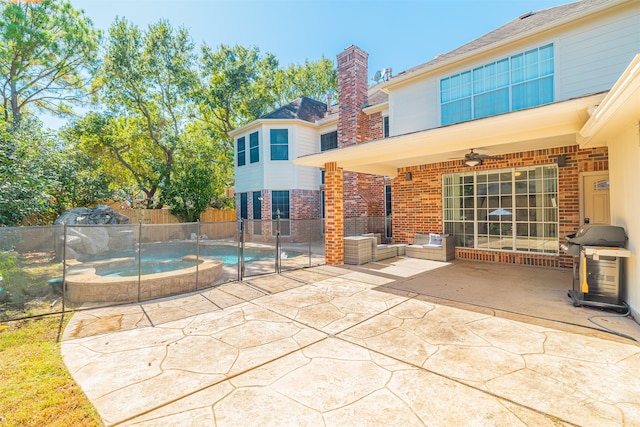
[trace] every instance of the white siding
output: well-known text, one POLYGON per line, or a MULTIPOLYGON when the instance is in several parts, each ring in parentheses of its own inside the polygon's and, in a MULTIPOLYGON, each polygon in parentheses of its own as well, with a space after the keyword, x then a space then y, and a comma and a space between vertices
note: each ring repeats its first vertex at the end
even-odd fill
MULTIPOLYGON (((319 168, 293 165, 292 160, 300 156, 320 152, 320 134, 316 129, 305 126, 290 124, 273 125, 263 125, 258 129, 260 158, 258 163, 250 163, 250 142, 249 135, 257 130, 253 129, 245 134, 236 136, 233 144, 237 144, 237 139, 244 136, 246 148, 246 165, 239 167, 235 166, 235 193, 258 191, 263 189, 276 190, 290 190, 295 189, 318 190, 321 184, 321 173, 319 168), (272 161, 270 155, 270 129, 288 129, 289 160, 277 161, 272 161)), ((234 151, 236 156, 233 161, 237 164, 237 145, 234 151)))
POLYGON ((261 164, 255 164, 237 168, 236 167, 235 178, 235 192, 237 193, 251 191, 256 191, 264 188, 263 170, 261 164))
POLYGON ((555 100, 559 101, 604 91, 610 89, 636 53, 640 52, 640 10, 637 6, 634 10, 613 16, 608 16, 596 21, 591 21, 580 26, 567 29, 555 35, 548 34, 526 43, 497 51, 491 56, 485 55, 474 62, 468 61, 456 68, 449 67, 438 74, 437 70, 421 79, 399 87, 391 88, 389 96, 391 135, 399 135, 440 126, 441 121, 440 114, 439 84, 440 79, 550 43, 554 44, 555 70, 554 74, 555 100))
POLYGON ((275 125, 273 126, 264 126, 263 131, 265 138, 264 147, 265 145, 265 161, 264 165, 265 189, 276 190, 286 190, 294 188, 295 176, 294 172, 295 166, 290 162, 294 158, 292 152, 292 146, 295 142, 296 133, 294 127, 290 125, 275 125), (289 160, 271 160, 270 153, 270 133, 271 129, 284 129, 288 129, 288 137, 289 151, 288 156, 289 160))
POLYGON ((316 168, 296 166, 292 162, 296 157, 307 154, 319 152, 319 134, 313 129, 302 126, 291 125, 285 126, 276 126, 264 126, 264 134, 266 135, 265 148, 266 153, 264 167, 264 180, 265 184, 264 188, 272 190, 309 189, 318 190, 320 185, 320 171, 316 168), (271 129, 288 129, 289 147, 289 161, 270 161, 270 142, 269 137, 271 129))
POLYGON ((640 252, 640 218, 638 214, 640 210, 640 198, 634 196, 638 193, 637 186, 640 181, 640 132, 637 123, 631 122, 618 135, 608 141, 609 161, 609 175, 611 187, 611 223, 625 228, 628 238, 627 247, 631 252, 631 257, 624 260, 626 291, 624 299, 633 309, 636 313, 640 312, 640 252))
MULTIPOLYGON (((294 159, 298 157, 320 152, 320 135, 316 129, 302 126, 297 126, 293 129, 295 133, 295 141, 292 145, 290 140, 290 160, 294 159)), ((314 167, 300 166, 294 166, 294 179, 292 188, 306 190, 318 190, 320 185, 320 170, 314 167)))
POLYGON ((401 87, 390 92, 389 97, 389 110, 390 136, 400 135, 415 131, 438 126, 439 122, 439 99, 437 83, 432 79, 424 79, 413 84, 401 87))
POLYGON ((640 50, 640 8, 624 16, 614 16, 570 31, 558 37, 555 45, 556 65, 556 99, 561 100, 568 99, 587 94, 596 93, 610 89, 633 58, 640 50))
POLYGON ((290 158, 294 159, 301 156, 320 152, 320 134, 314 129, 297 125, 293 130, 296 136, 295 143, 291 144, 290 140, 290 158))
POLYGON ((234 170, 235 184, 234 189, 236 193, 259 190, 263 188, 264 182, 263 167, 266 154, 264 147, 264 133, 261 129, 257 129, 258 133, 259 149, 259 162, 255 163, 250 163, 250 144, 249 135, 257 130, 253 128, 251 131, 243 135, 236 136, 234 142, 234 170), (237 167, 237 139, 243 136, 245 137, 245 145, 246 151, 245 155, 246 163, 244 166, 237 167))

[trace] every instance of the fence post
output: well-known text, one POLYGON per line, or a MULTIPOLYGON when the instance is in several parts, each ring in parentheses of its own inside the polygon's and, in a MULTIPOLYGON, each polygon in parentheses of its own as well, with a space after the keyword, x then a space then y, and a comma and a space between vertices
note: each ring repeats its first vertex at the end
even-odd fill
POLYGON ((240 229, 240 234, 238 242, 238 252, 237 256, 238 262, 237 261, 238 271, 238 282, 243 281, 244 271, 244 225, 243 219, 238 220, 238 225, 240 229))
POLYGON ((198 290, 199 274, 199 250, 200 228, 200 222, 198 218, 197 222, 196 245, 196 275, 195 286, 195 290, 198 290))
POLYGON ((246 219, 242 219, 242 243, 241 258, 242 262, 241 267, 242 280, 244 279, 245 273, 245 255, 244 255, 246 251, 246 235, 247 219, 245 218, 246 219))
POLYGON ((312 233, 313 219, 308 219, 307 222, 308 235, 309 249, 309 267, 313 266, 312 265, 312 233))
POLYGON ((63 269, 62 284, 62 311, 64 314, 65 310, 66 292, 67 285, 66 282, 66 256, 67 234, 67 226, 66 221, 63 226, 63 237, 62 260, 63 269))
POLYGON ((279 274, 280 272, 280 224, 280 211, 278 208, 276 211, 276 242, 275 265, 275 273, 279 274))
POLYGON ((141 245, 142 239, 142 222, 143 221, 139 220, 139 224, 138 245, 138 275, 137 298, 137 302, 140 302, 141 298, 141 267, 142 249, 141 245))

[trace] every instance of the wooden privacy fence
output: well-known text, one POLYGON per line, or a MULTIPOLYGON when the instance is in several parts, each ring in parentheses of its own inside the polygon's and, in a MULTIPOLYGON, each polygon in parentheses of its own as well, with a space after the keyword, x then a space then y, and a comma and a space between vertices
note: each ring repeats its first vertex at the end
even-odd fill
MULTIPOLYGON (((120 214, 127 216, 132 224, 140 223, 145 224, 172 224, 181 222, 178 218, 171 214, 169 209, 148 209, 126 208, 118 208, 114 207, 114 210, 120 214)), ((236 214, 235 210, 206 209, 200 216, 200 222, 227 222, 236 220, 236 214)))

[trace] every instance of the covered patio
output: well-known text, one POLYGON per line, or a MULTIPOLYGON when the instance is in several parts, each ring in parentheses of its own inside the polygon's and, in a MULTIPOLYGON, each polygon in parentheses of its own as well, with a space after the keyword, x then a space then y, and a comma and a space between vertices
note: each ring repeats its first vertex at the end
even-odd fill
MULTIPOLYGON (((575 231, 581 223, 577 190, 580 173, 607 170, 607 150, 601 145, 583 151, 576 142, 580 131, 589 117, 590 112, 602 101, 606 94, 600 93, 523 110, 377 140, 297 158, 295 164, 325 168, 326 257, 329 264, 338 265, 344 262, 342 217, 344 209, 343 182, 345 171, 387 176, 392 180, 393 243, 412 243, 414 233, 444 232, 443 179, 445 175, 509 170, 519 177, 519 168, 534 167, 542 165, 557 165, 557 199, 552 202, 565 214, 554 220, 557 227, 555 240, 538 240, 538 236, 525 235, 531 246, 525 251, 503 251, 503 238, 479 248, 468 244, 474 240, 457 236, 456 258, 475 259, 486 259, 488 254, 495 260, 548 267, 571 267, 571 257, 562 257, 558 250, 558 240, 575 231), (472 150, 482 153, 490 159, 469 167, 465 165, 465 155, 472 150), (572 159, 565 163, 567 156, 572 159)), ((511 231, 508 239, 513 239, 515 248, 520 248, 520 236, 511 231)))
MULTIPOLYGON (((571 331, 602 336, 603 330, 608 335, 619 333, 640 341, 640 325, 624 313, 584 306, 575 307, 566 292, 572 288, 572 271, 567 269, 543 269, 536 267, 462 260, 454 260, 447 263, 407 258, 396 258, 351 268, 363 271, 373 271, 381 275, 387 274, 403 276, 412 273, 411 265, 419 265, 423 272, 418 275, 399 278, 389 286, 399 290, 417 293, 435 303, 505 318, 571 331)), ((614 334, 608 339, 616 339, 614 334)))
MULTIPOLYGON (((544 251, 530 250, 521 251, 514 234, 512 250, 503 250, 490 244, 481 248, 458 238, 455 258, 570 269, 574 260, 554 248, 586 221, 583 176, 594 174, 608 175, 606 182, 611 185, 611 199, 605 203, 612 216, 604 222, 623 227, 628 235, 627 248, 632 252, 624 267, 625 297, 633 315, 638 318, 638 258, 635 252, 635 241, 638 236, 638 199, 633 196, 638 178, 638 125, 640 118, 640 55, 636 55, 610 91, 552 103, 523 110, 390 137, 301 157, 295 160, 296 164, 325 168, 326 259, 328 264, 339 265, 344 262, 343 243, 343 172, 348 171, 387 176, 392 179, 393 243, 411 243, 415 232, 445 232, 442 179, 445 174, 512 169, 515 176, 519 167, 531 165, 557 165, 558 199, 550 201, 558 208, 556 241, 545 241, 539 246, 544 251), (496 159, 467 169, 464 164, 465 154, 474 149, 496 159)), ((499 239, 495 245, 504 246, 499 239)))

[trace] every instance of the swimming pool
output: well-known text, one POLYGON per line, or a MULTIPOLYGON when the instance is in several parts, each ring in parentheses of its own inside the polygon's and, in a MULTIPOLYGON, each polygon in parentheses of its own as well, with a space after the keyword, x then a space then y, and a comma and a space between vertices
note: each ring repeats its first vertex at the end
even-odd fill
MULTIPOLYGON (((223 261, 225 265, 237 265, 239 251, 237 246, 228 244, 202 244, 198 246, 192 243, 155 243, 151 244, 142 244, 141 251, 142 255, 141 260, 142 264, 160 261, 178 260, 187 255, 196 255, 219 259, 223 261)), ((273 260, 275 257, 275 249, 267 247, 263 248, 255 247, 245 247, 244 252, 244 257, 245 263, 254 261, 273 260)), ((107 254, 106 254, 83 261, 88 262, 102 261, 114 258, 134 258, 137 263, 138 257, 138 248, 132 248, 107 254)), ((293 258, 301 255, 301 253, 291 251, 281 251, 281 259, 293 258)))
MULTIPOLYGON (((156 260, 147 260, 140 263, 140 265, 136 262, 126 264, 121 264, 98 266, 95 267, 95 272, 97 276, 112 277, 127 277, 136 276, 139 274, 143 275, 161 273, 188 268, 196 265, 196 261, 168 260, 164 260, 160 261, 156 260)), ((198 264, 202 262, 201 260, 198 264)))

